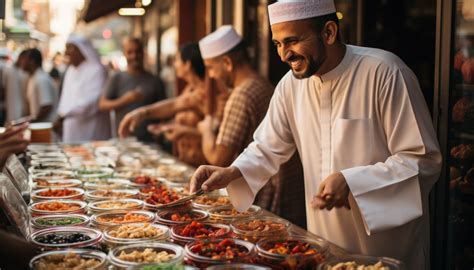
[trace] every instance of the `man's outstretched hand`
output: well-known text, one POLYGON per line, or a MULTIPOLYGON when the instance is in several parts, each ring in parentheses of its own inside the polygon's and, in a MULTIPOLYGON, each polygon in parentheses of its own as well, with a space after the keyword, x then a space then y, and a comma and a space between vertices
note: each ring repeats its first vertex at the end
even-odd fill
POLYGON ((243 177, 239 169, 235 167, 226 167, 226 168, 208 165, 204 165, 199 167, 196 171, 192 177, 190 187, 191 194, 195 192, 201 188, 205 191, 210 191, 227 187, 227 185, 238 178, 243 177))

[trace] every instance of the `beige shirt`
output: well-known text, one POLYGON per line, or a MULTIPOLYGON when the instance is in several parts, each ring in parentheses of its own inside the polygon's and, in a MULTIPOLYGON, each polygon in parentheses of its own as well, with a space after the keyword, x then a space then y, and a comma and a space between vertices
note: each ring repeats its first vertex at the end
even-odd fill
POLYGON ((352 46, 347 46, 346 54, 338 66, 322 76, 298 80, 290 72, 281 80, 276 89, 266 116, 254 135, 254 141, 233 164, 240 169, 245 178, 231 183, 228 188, 232 203, 240 210, 247 208, 252 202, 255 194, 289 157, 298 149, 304 167, 306 208, 308 230, 340 246, 351 253, 393 257, 404 261, 408 269, 429 269, 429 228, 428 195, 439 174, 441 167, 441 155, 432 122, 417 80, 412 71, 395 55, 382 50, 352 46), (330 173, 343 172, 351 192, 350 200, 351 210, 344 209, 322 210, 312 208, 310 201, 317 193, 320 184, 330 173))

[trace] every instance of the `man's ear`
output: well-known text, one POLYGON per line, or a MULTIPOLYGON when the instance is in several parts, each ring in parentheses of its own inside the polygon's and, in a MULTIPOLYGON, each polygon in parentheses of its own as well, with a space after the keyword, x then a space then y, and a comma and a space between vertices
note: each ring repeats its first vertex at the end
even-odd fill
POLYGON ((229 56, 225 55, 222 57, 223 65, 224 67, 227 72, 232 72, 234 67, 232 59, 229 56))
POLYGON ((333 21, 327 21, 325 25, 322 34, 322 38, 325 42, 326 44, 331 45, 332 45, 337 41, 338 33, 339 30, 337 24, 333 21))

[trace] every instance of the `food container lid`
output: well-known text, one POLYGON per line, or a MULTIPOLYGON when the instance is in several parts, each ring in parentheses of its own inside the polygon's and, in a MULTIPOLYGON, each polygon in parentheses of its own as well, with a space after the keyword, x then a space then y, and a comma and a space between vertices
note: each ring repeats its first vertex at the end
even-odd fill
POLYGON ((95 190, 90 190, 85 193, 86 200, 90 201, 105 200, 115 199, 128 198, 134 198, 138 196, 139 191, 136 189, 110 189, 105 190, 101 189, 97 189, 95 190), (102 193, 106 192, 106 194, 102 193))
POLYGON ((79 212, 84 211, 87 205, 87 203, 82 201, 76 200, 46 200, 48 201, 43 201, 31 204, 29 207, 32 214, 38 214, 42 215, 53 214, 58 214, 75 213, 79 212), (46 203, 50 204, 51 203, 58 203, 73 204, 78 206, 78 209, 62 210, 52 211, 44 210, 40 210, 36 208, 37 206, 42 204, 46 204, 46 203))
POLYGON ((110 262, 116 266, 129 268, 132 267, 152 265, 157 267, 160 266, 171 266, 176 265, 182 263, 184 256, 184 252, 183 248, 175 244, 162 242, 146 242, 148 243, 130 244, 132 245, 120 246, 115 248, 109 251, 109 255, 108 255, 110 262), (148 248, 150 248, 157 252, 165 251, 172 254, 175 254, 174 258, 166 262, 162 263, 151 263, 133 262, 120 259, 119 256, 123 251, 128 254, 134 251, 143 251, 148 248))
POLYGON ((93 190, 102 189, 100 190, 107 189, 121 189, 130 187, 131 183, 130 180, 126 179, 118 178, 107 178, 109 179, 94 180, 91 182, 86 182, 83 187, 87 190, 93 190))
POLYGON ((102 237, 102 233, 95 229, 85 227, 69 226, 62 227, 58 227, 50 228, 39 230, 31 234, 29 238, 31 242, 38 246, 46 248, 72 248, 92 246, 97 244, 101 241, 102 237), (37 241, 38 238, 44 236, 51 234, 62 235, 69 235, 77 233, 87 235, 91 239, 83 241, 71 243, 53 244, 48 244, 37 241))
POLYGON ((32 178, 34 182, 36 179, 51 180, 67 179, 74 178, 74 173, 73 171, 65 170, 48 170, 41 172, 33 174, 32 173, 32 178))
MULTIPOLYGON (((212 258, 203 256, 192 252, 193 247, 198 244, 202 242, 207 243, 219 243, 223 240, 225 239, 229 239, 233 241, 236 245, 241 246, 247 249, 246 255, 250 255, 253 251, 255 246, 251 243, 243 240, 238 239, 226 238, 210 238, 206 239, 198 240, 185 244, 185 256, 193 260, 202 261, 211 261, 215 263, 224 263, 228 261, 230 261, 225 259, 221 260, 213 260, 212 258)), ((237 256, 235 259, 239 259, 237 256)))
POLYGON ((38 229, 50 228, 51 227, 72 226, 86 226, 89 222, 90 218, 86 215, 80 214, 60 214, 56 215, 45 215, 36 217, 31 220, 32 226, 38 229), (53 225, 45 224, 41 223, 41 221, 52 220, 59 220, 64 219, 66 218, 70 218, 79 219, 83 221, 73 224, 69 224, 53 225))
POLYGON ((244 235, 261 235, 259 236, 268 235, 274 235, 279 232, 283 231, 287 231, 291 224, 290 222, 284 219, 275 217, 263 216, 259 216, 261 217, 253 217, 241 219, 234 220, 230 225, 233 232, 237 234, 244 235), (240 227, 242 224, 246 224, 257 220, 258 220, 266 222, 265 221, 276 223, 283 225, 283 228, 282 228, 278 230, 267 228, 269 229, 265 231, 255 230, 250 229, 248 230, 241 229, 240 227))
POLYGON ((158 223, 162 223, 171 225, 182 224, 186 224, 191 222, 193 221, 175 221, 171 220, 171 215, 176 214, 182 215, 185 214, 190 214, 193 218, 194 221, 200 221, 204 220, 208 217, 208 213, 202 210, 194 209, 187 209, 178 211, 172 210, 166 210, 158 211, 156 214, 158 223))
POLYGON ((50 188, 45 188, 37 190, 34 191, 31 195, 32 200, 35 201, 41 201, 54 199, 54 200, 75 199, 82 197, 85 193, 83 189, 79 188, 72 188, 52 187, 48 187, 50 188), (54 191, 58 191, 67 190, 72 191, 75 193, 65 196, 46 196, 38 195, 41 193, 50 191, 50 189, 53 193, 54 191))
POLYGON ((322 263, 318 266, 318 270, 326 270, 333 269, 330 267, 337 265, 338 263, 353 262, 359 265, 373 265, 381 261, 383 265, 387 267, 391 270, 395 270, 404 269, 404 264, 400 261, 392 258, 384 257, 379 257, 360 255, 347 255, 344 256, 331 257, 327 259, 322 263))
POLYGON ((126 223, 128 224, 123 224, 115 226, 111 226, 104 230, 104 240, 110 242, 114 244, 131 244, 133 243, 144 242, 162 240, 167 240, 169 236, 170 229, 166 226, 157 224, 149 223, 126 223), (152 237, 136 238, 123 238, 111 236, 110 233, 111 231, 119 229, 122 226, 144 227, 147 224, 162 232, 152 237))
POLYGON ((144 202, 140 200, 134 199, 113 199, 111 200, 106 200, 90 202, 88 206, 90 211, 95 212, 111 211, 124 210, 141 209, 143 206, 144 202), (130 206, 116 206, 108 208, 109 207, 104 207, 103 204, 130 204, 130 206))
POLYGON ((325 256, 327 255, 329 246, 327 241, 319 237, 314 236, 310 238, 308 237, 297 237, 267 238, 262 240, 257 243, 256 248, 258 255, 265 257, 284 260, 290 257, 298 258, 315 256, 314 254, 306 255, 302 254, 290 255, 285 255, 272 253, 267 250, 271 249, 275 243, 280 243, 290 241, 296 241, 305 242, 310 244, 312 248, 316 249, 321 255, 325 256))
POLYGON ((77 179, 62 179, 58 180, 43 180, 45 181, 51 184, 52 185, 41 185, 41 181, 36 181, 33 185, 33 189, 37 189, 56 188, 69 188, 78 187, 82 186, 82 181, 81 181, 77 179))
POLYGON ((140 210, 136 210, 134 211, 114 211, 101 213, 92 215, 91 220, 92 225, 101 226, 107 227, 108 226, 122 225, 123 224, 137 223, 137 221, 133 221, 111 222, 105 222, 99 220, 102 218, 111 218, 122 217, 128 214, 129 215, 141 215, 146 217, 147 218, 140 222, 154 223, 155 217, 154 213, 147 211, 140 210))
POLYGON ((67 249, 63 250, 49 251, 36 256, 30 260, 29 265, 30 269, 38 269, 35 265, 40 259, 44 259, 49 256, 53 255, 53 256, 73 254, 76 254, 85 259, 95 259, 99 261, 99 264, 96 266, 91 268, 89 267, 86 269, 102 269, 106 265, 107 261, 107 255, 102 252, 94 250, 78 249, 67 249))

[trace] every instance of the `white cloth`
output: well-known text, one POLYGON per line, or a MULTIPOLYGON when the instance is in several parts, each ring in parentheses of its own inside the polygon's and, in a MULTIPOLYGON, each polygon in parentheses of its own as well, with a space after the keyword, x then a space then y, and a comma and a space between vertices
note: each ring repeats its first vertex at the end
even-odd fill
POLYGON ((98 105, 107 76, 105 68, 100 64, 97 53, 90 43, 83 38, 76 37, 68 39, 68 42, 77 46, 86 59, 77 67, 70 65, 66 72, 63 84, 62 93, 58 110, 58 114, 64 118, 63 125, 63 142, 68 143, 95 140, 102 140, 110 138, 110 123, 108 113, 99 112, 98 105))
POLYGON ((26 98, 28 106, 28 114, 34 117, 35 121, 42 122, 53 122, 56 117, 56 112, 58 101, 58 93, 53 84, 51 77, 39 67, 28 79, 27 85, 26 98), (37 118, 41 108, 45 106, 52 106, 52 108, 48 114, 48 115, 42 118, 37 118))
POLYGON ((15 66, 11 66, 4 70, 3 76, 3 80, 5 89, 6 98, 6 121, 9 122, 20 118, 26 115, 26 88, 28 77, 24 71, 19 68, 15 66))
POLYGON ((239 210, 246 209, 252 202, 256 193, 278 169, 280 164, 288 160, 297 148, 304 166, 306 207, 308 230, 338 245, 352 253, 392 257, 403 260, 410 269, 429 269, 429 227, 428 194, 438 177, 441 166, 441 156, 429 113, 415 75, 397 56, 385 51, 346 45, 345 57, 336 68, 321 76, 298 80, 289 72, 278 84, 267 114, 254 135, 254 140, 232 165, 240 169, 244 177, 230 184, 228 188, 232 203, 239 210), (310 202, 317 193, 319 185, 329 174, 339 171, 343 172, 352 194, 350 198, 351 210, 344 209, 322 210, 313 209, 310 202))
POLYGON ((336 12, 334 0, 290 0, 281 0, 277 2, 268 6, 269 17, 270 25, 271 25, 283 22, 299 20, 331 14, 336 12))
POLYGON ((199 41, 199 47, 201 55, 203 59, 209 59, 220 56, 226 53, 232 49, 238 44, 242 41, 242 38, 235 30, 232 25, 223 25, 213 32, 209 34, 203 38, 199 41))

